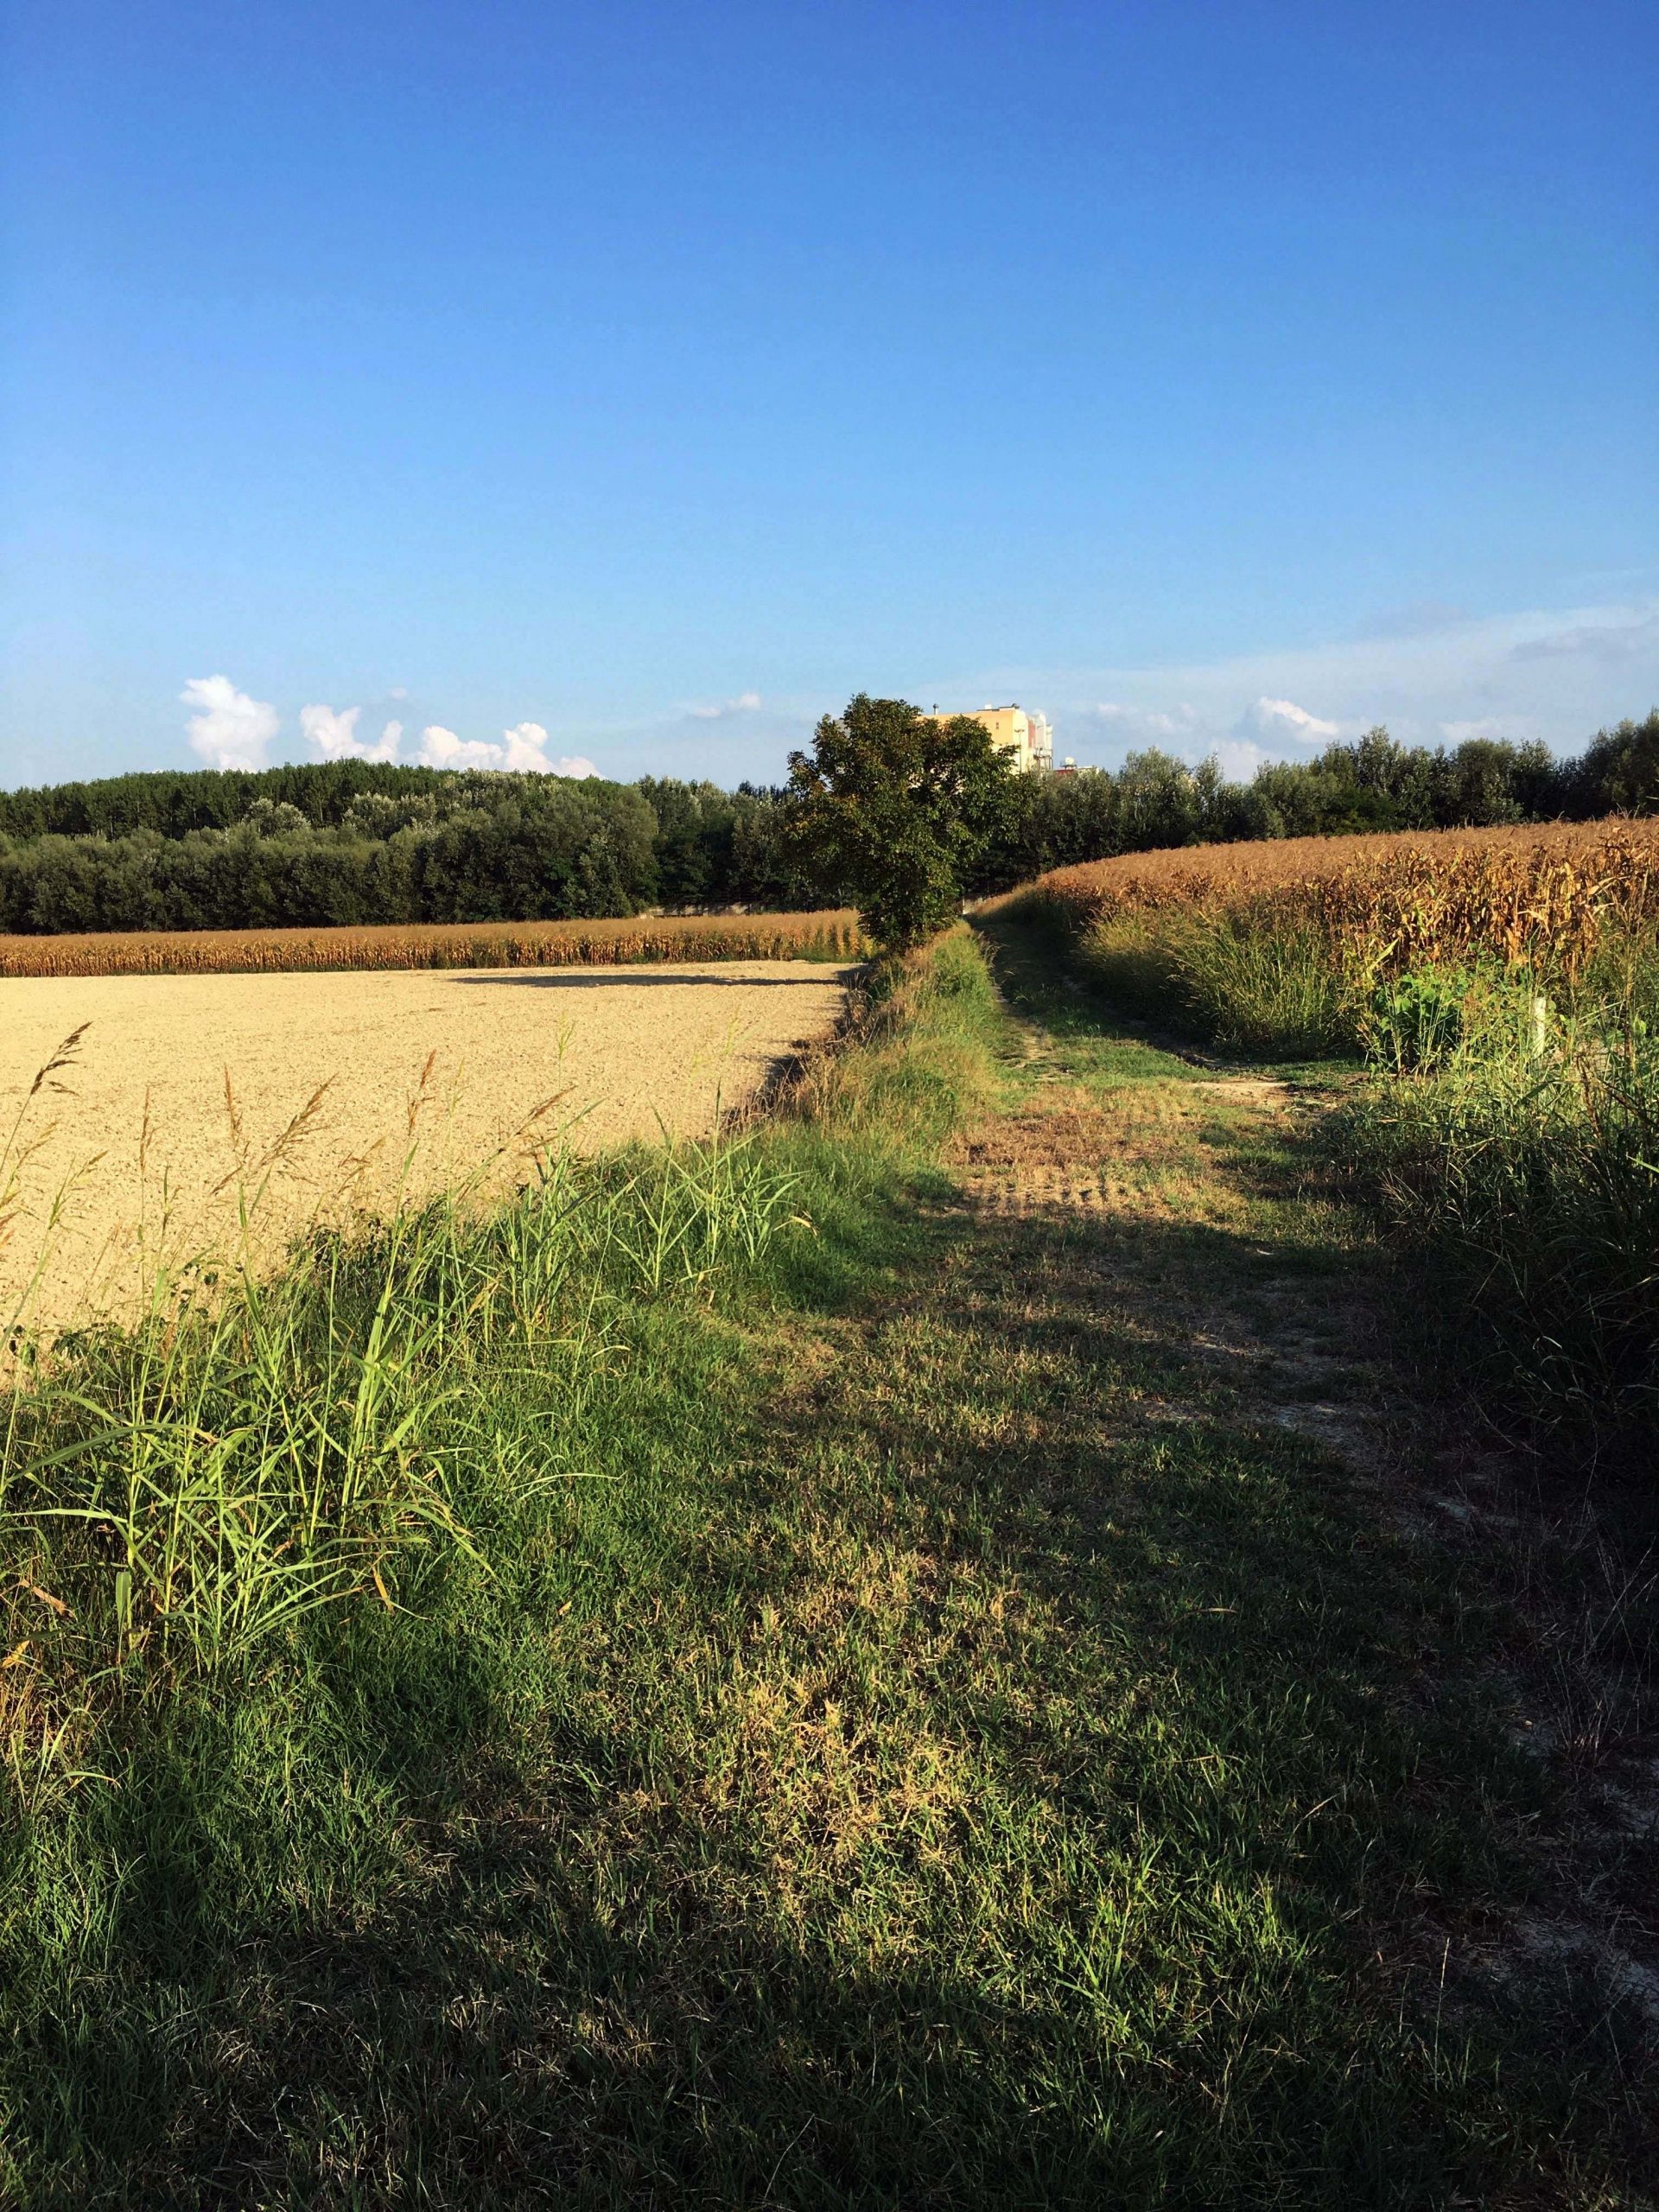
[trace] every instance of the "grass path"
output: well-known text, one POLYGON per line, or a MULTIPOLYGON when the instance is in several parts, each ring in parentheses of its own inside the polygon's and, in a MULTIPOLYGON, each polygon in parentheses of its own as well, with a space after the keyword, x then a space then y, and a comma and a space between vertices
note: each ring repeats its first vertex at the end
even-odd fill
POLYGON ((174 1722, 82 1843, 85 1879, 111 1886, 100 1962, 78 1951, 73 2013, 40 1990, 13 2068, 9 2131, 20 2200, 217 2205, 813 2207, 1639 2205, 1640 2020, 1611 2004, 1465 1971, 1468 1931, 1526 1909, 1552 1785, 1516 1745, 1491 1680, 1501 1623, 1451 1556, 1380 1505, 1381 1467, 1396 1448, 1370 1255, 1304 1140, 1318 1098, 1297 1070, 1230 1080, 1116 1033, 1012 930, 993 945, 1009 1008, 996 1006, 960 942, 898 1049, 951 1134, 895 1182, 858 1168, 853 1135, 778 1139, 810 1184, 818 1237, 763 1299, 642 1319, 629 1390, 590 1441, 595 1481, 573 1487, 508 1587, 428 1621, 366 1617, 224 1714, 174 1722), (303 1755, 273 1772, 274 1713, 304 1705, 303 1755))

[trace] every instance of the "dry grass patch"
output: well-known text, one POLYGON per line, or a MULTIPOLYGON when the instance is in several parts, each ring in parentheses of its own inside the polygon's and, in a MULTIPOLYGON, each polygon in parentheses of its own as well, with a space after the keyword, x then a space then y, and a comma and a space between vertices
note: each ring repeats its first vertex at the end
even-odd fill
POLYGON ((970 1204, 993 1213, 1023 1214, 1048 1208, 1129 1217, 1237 1222, 1250 1201, 1230 1178, 1226 1166, 1243 1135, 1265 1133, 1287 1104, 1283 1084, 1241 1082, 1158 1083, 1100 1092, 1062 1084, 1039 1085, 1016 1112, 974 1126, 956 1141, 950 1156, 970 1204))

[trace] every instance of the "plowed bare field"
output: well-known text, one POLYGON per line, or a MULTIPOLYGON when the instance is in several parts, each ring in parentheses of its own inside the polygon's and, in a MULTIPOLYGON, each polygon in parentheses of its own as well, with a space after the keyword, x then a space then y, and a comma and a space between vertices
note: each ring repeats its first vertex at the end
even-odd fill
POLYGON ((469 1180, 496 1189, 529 1173, 536 1152, 562 1139, 588 1151, 642 1135, 704 1134, 794 1048, 826 1033, 842 1004, 846 970, 808 962, 721 962, 716 964, 618 969, 0 979, 0 1146, 24 1109, 10 1161, 0 1165, 0 1195, 13 1183, 10 1230, 0 1229, 0 1325, 10 1325, 22 1301, 42 1326, 132 1309, 156 1260, 233 1259, 242 1241, 241 1206, 255 1201, 248 1252, 263 1262, 315 1222, 334 1223, 391 1205, 404 1177, 420 1195, 469 1180), (80 1033, 67 1060, 29 1099, 30 1086, 65 1039, 80 1033))

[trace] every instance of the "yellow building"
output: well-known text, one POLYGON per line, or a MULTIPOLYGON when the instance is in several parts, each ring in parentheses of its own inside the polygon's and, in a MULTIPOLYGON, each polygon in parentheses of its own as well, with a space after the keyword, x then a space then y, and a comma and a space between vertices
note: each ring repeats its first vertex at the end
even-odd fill
MULTIPOLYGON (((1046 772, 1052 768, 1052 741, 1051 728, 1045 715, 1029 714, 1016 704, 999 707, 988 704, 969 715, 987 729, 996 749, 1009 755, 1017 770, 1046 772)), ((939 721, 955 718, 936 708, 925 719, 939 721)))

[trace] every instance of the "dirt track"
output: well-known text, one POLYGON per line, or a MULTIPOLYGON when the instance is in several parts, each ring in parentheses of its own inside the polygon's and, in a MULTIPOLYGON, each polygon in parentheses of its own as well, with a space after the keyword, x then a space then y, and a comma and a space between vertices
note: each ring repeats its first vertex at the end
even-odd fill
POLYGON ((23 1210, 0 1249, 0 1326, 10 1320, 38 1259, 54 1196, 69 1185, 35 1311, 55 1326, 83 1313, 126 1308, 138 1294, 140 1246, 182 1256, 235 1248, 238 1192, 268 1184, 257 1213, 257 1248, 268 1253, 309 1223, 388 1203, 416 1130, 415 1187, 428 1191, 484 1171, 497 1184, 524 1172, 530 1154, 565 1131, 584 1150, 658 1133, 703 1134, 795 1045, 824 1034, 841 1007, 846 970, 808 963, 753 963, 626 969, 0 980, 0 1146, 37 1071, 69 1033, 86 1025, 73 1062, 34 1098, 22 1126, 23 1210), (264 1163, 297 1115, 301 1118, 268 1175, 264 1163))

